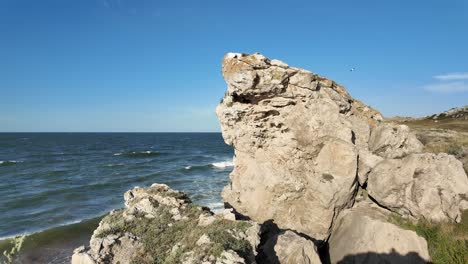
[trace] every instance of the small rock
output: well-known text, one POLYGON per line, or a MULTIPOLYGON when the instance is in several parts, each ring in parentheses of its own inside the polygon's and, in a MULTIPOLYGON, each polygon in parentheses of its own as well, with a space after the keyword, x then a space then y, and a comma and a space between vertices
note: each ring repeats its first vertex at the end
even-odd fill
POLYGON ((233 213, 233 209, 231 208, 227 209, 225 209, 219 214, 222 218, 227 220, 234 221, 236 220, 235 214, 233 213))
POLYGON ((207 226, 213 223, 216 219, 214 216, 206 214, 201 214, 199 217, 198 225, 201 226, 207 226))
POLYGON ((203 234, 196 243, 196 245, 200 246, 203 245, 211 244, 212 243, 209 237, 207 236, 209 235, 203 234))

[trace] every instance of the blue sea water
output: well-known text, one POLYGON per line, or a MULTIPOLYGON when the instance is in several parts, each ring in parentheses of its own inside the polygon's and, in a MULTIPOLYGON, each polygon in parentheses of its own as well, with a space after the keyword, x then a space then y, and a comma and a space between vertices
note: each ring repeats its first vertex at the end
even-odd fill
POLYGON ((233 149, 225 144, 220 133, 0 133, 0 237, 8 237, 36 232, 89 219, 103 214, 112 209, 123 207, 123 192, 135 186, 146 186, 156 182, 167 184, 171 187, 188 193, 194 202, 215 209, 222 208, 220 193, 223 187, 229 183, 228 175, 232 169, 233 149))

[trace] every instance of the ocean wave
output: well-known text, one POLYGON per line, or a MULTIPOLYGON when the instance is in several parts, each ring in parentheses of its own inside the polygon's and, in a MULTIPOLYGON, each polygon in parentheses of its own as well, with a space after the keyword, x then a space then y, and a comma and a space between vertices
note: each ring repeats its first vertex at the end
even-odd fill
POLYGON ((224 203, 220 202, 214 202, 212 203, 208 203, 207 206, 211 211, 215 213, 219 213, 224 210, 224 203))
POLYGON ((14 164, 21 162, 19 161, 9 160, 11 161, 0 161, 0 166, 5 166, 16 165, 14 164))
POLYGON ((122 166, 126 165, 122 163, 119 163, 115 164, 110 164, 104 165, 107 167, 115 167, 122 166))
POLYGON ((233 167, 234 165, 232 159, 231 161, 227 161, 217 162, 211 163, 211 166, 218 168, 220 168, 233 167))
POLYGON ((183 167, 184 170, 194 170, 205 169, 214 168, 221 169, 230 168, 234 166, 233 161, 231 160, 224 160, 226 161, 222 161, 210 163, 202 165, 188 165, 183 167))
POLYGON ((0 252, 2 252, 9 247, 9 240, 22 236, 26 237, 26 244, 32 243, 36 246, 37 241, 41 241, 42 243, 46 243, 51 241, 57 238, 59 234, 67 234, 68 236, 79 237, 84 230, 87 230, 90 235, 97 226, 102 218, 107 214, 107 212, 103 213, 101 212, 100 214, 79 220, 74 220, 66 221, 62 223, 56 225, 52 225, 44 228, 27 231, 20 233, 0 237, 0 252))
POLYGON ((125 152, 112 154, 115 156, 118 156, 134 158, 146 157, 150 157, 162 155, 164 153, 162 153, 158 151, 134 151, 130 152, 125 152))

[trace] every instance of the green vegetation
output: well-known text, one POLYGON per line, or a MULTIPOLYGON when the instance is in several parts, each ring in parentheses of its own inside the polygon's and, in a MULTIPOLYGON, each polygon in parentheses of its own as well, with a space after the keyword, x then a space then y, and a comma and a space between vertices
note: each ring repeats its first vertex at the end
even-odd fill
POLYGON ((457 224, 447 223, 431 223, 427 221, 420 221, 416 223, 401 217, 395 214, 391 217, 390 221, 406 229, 412 230, 427 240, 429 253, 430 254, 432 263, 437 264, 445 264, 449 263, 454 264, 464 264, 468 263, 468 210, 463 213, 462 222, 457 224))
POLYGON ((106 216, 104 221, 110 224, 110 229, 102 233, 98 234, 98 237, 104 237, 109 234, 129 232, 140 238, 145 251, 134 259, 133 263, 156 263, 173 264, 181 262, 181 258, 183 253, 192 251, 194 257, 205 256, 210 256, 219 257, 224 250, 232 249, 241 256, 245 256, 252 252, 251 246, 247 241, 236 238, 232 235, 241 231, 243 232, 252 225, 244 221, 231 221, 220 219, 205 227, 197 226, 199 217, 203 212, 200 208, 190 204, 180 211, 180 215, 185 216, 182 220, 176 221, 172 220, 172 214, 168 211, 171 209, 163 206, 158 208, 158 213, 156 218, 149 219, 138 215, 136 220, 129 222, 125 222, 122 216, 122 211, 118 211, 111 215, 106 216), (210 238, 211 244, 206 246, 197 246, 196 243, 204 233, 210 238))

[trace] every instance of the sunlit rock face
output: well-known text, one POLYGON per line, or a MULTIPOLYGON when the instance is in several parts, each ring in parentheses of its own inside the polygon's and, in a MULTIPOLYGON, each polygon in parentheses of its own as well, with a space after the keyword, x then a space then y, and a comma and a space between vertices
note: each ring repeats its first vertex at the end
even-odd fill
POLYGON ((322 240, 328 237, 333 219, 342 210, 352 205, 357 186, 358 154, 360 149, 367 150, 371 130, 382 118, 378 112, 351 97, 343 87, 330 80, 303 69, 292 67, 278 60, 271 60, 259 54, 249 55, 230 53, 223 58, 222 73, 228 85, 228 90, 216 110, 222 129, 223 136, 227 144, 233 145, 235 150, 235 168, 231 175, 231 184, 224 189, 222 198, 240 213, 260 222, 272 219, 280 228, 291 229, 306 234, 316 239, 322 240))

